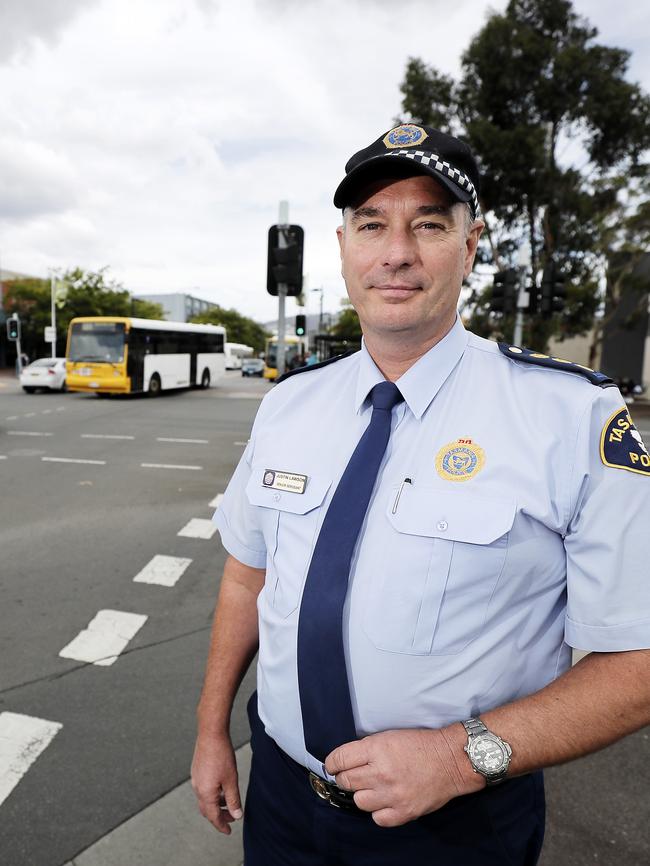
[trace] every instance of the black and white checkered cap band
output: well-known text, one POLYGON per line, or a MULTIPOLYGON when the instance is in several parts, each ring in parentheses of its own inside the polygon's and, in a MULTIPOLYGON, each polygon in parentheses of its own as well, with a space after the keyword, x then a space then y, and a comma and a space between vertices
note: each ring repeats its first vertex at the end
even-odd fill
POLYGON ((403 149, 390 151, 386 156, 406 157, 414 160, 432 168, 447 177, 464 190, 471 195, 472 208, 475 218, 478 217, 480 212, 478 198, 474 185, 466 174, 440 158, 437 154, 421 150, 410 150, 403 149))

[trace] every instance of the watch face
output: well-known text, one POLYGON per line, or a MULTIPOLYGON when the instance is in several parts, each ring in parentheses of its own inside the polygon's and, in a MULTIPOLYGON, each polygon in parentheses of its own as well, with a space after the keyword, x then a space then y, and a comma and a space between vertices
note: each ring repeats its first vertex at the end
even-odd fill
POLYGON ((490 734, 481 734, 473 739, 469 747, 469 756, 474 766, 481 772, 488 774, 496 774, 508 765, 508 755, 504 744, 498 739, 490 734))

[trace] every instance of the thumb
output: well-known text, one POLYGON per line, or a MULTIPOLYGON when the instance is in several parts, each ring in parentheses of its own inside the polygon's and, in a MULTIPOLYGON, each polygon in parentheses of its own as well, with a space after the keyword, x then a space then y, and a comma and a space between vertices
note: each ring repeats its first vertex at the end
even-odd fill
POLYGON ((243 813, 241 805, 241 800, 237 782, 235 782, 223 787, 223 797, 227 808, 230 814, 235 820, 239 820, 243 817, 243 813))

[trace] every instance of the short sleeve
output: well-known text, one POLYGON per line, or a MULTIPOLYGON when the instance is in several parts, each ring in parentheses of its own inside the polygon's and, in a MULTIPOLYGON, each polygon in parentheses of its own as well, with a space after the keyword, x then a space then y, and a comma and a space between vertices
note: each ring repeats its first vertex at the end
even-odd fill
POLYGON ((571 480, 571 512, 564 541, 567 559, 567 610, 565 628, 566 642, 573 647, 596 652, 620 651, 650 648, 650 475, 646 470, 650 465, 647 449, 633 425, 628 410, 617 388, 600 389, 583 414, 575 443, 574 465, 571 480))
POLYGON ((251 475, 251 463, 255 440, 251 438, 235 470, 226 490, 222 501, 212 518, 219 530, 224 548, 239 561, 253 568, 264 568, 266 564, 266 549, 263 535, 259 525, 257 509, 249 503, 245 490, 251 475))

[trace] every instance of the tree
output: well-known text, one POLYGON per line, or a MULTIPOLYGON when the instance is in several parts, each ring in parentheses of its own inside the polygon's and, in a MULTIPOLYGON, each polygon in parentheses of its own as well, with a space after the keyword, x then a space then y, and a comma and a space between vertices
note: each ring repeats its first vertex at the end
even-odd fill
MULTIPOLYGON (((527 241, 535 275, 551 259, 561 263, 570 283, 566 312, 552 320, 532 319, 526 336, 533 345, 544 346, 552 333, 562 336, 588 332, 601 305, 604 280, 611 252, 629 240, 628 220, 634 221, 650 169, 643 158, 650 145, 650 100, 637 84, 626 81, 630 52, 596 43, 598 31, 573 11, 570 0, 511 0, 503 14, 492 14, 462 56, 462 76, 457 82, 416 58, 409 59, 402 85, 403 109, 413 121, 465 136, 478 156, 482 175, 481 203, 486 222, 486 257, 500 269, 514 263, 514 252, 527 241)), ((486 315, 486 292, 478 298, 474 317, 489 331, 504 324, 486 315)))
POLYGON ((252 346, 257 353, 264 351, 266 338, 271 335, 260 324, 249 318, 244 316, 233 308, 227 309, 216 306, 206 312, 194 317, 192 321, 198 323, 217 324, 225 327, 228 341, 252 346))
POLYGON ((343 302, 344 308, 340 313, 336 322, 330 331, 331 335, 340 340, 355 343, 360 343, 362 337, 362 333, 358 315, 353 306, 348 302, 343 302))
MULTIPOLYGON (((56 279, 65 289, 65 299, 56 311, 57 337, 56 352, 58 356, 64 356, 68 326, 71 319, 80 316, 133 316, 158 319, 165 318, 161 305, 133 298, 121 284, 107 276, 107 267, 96 271, 85 271, 80 268, 72 268, 56 279)), ((30 278, 7 281, 4 305, 7 316, 15 312, 21 317, 22 347, 31 358, 49 354, 50 346, 44 343, 44 327, 51 324, 51 289, 50 280, 30 278)))

